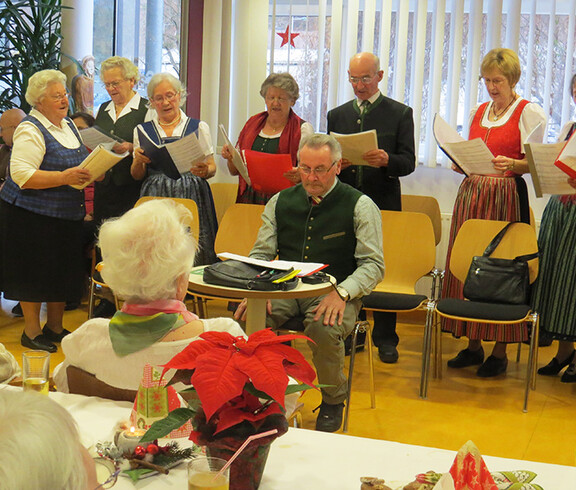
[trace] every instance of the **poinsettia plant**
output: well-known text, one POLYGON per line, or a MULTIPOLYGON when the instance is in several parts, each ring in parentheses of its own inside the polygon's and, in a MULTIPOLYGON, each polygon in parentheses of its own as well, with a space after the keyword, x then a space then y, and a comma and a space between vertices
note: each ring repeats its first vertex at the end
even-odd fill
POLYGON ((296 392, 314 388, 315 371, 300 352, 284 343, 295 338, 310 340, 304 335, 288 335, 278 336, 267 328, 254 333, 247 338, 233 336, 226 332, 204 332, 198 340, 192 342, 164 366, 163 374, 170 369, 191 371, 190 383, 196 396, 189 402, 189 407, 174 410, 164 419, 153 424, 141 441, 149 441, 163 437, 190 419, 194 429, 189 438, 201 446, 214 438, 231 436, 244 437, 277 427, 280 435, 287 430, 285 414, 285 396, 296 392), (299 384, 289 383, 289 377, 294 378, 299 384))

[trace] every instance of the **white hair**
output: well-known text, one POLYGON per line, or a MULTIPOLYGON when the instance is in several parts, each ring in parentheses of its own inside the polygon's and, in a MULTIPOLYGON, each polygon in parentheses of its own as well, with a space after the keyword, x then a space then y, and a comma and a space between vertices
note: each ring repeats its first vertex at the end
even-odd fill
POLYGON ((25 96, 26 101, 33 107, 36 107, 37 103, 43 98, 49 85, 56 83, 60 83, 65 86, 66 82, 66 76, 60 71, 52 69, 45 69, 37 72, 29 78, 28 85, 25 96))
POLYGON ((183 106, 187 96, 185 87, 183 85, 180 80, 173 75, 169 73, 158 73, 152 76, 147 86, 147 94, 149 102, 149 107, 152 102, 154 92, 157 86, 164 81, 168 81, 176 93, 180 95, 180 106, 183 106))
POLYGON ((99 240, 104 265, 101 276, 118 296, 131 303, 140 304, 163 299, 176 299, 178 280, 183 274, 188 274, 193 265, 197 244, 190 231, 191 213, 183 206, 167 199, 156 199, 144 203, 130 210, 119 218, 107 221, 100 227, 99 240))
POLYGON ((138 69, 134 63, 127 58, 118 56, 112 56, 103 61, 100 66, 100 78, 102 79, 104 72, 111 69, 116 68, 120 68, 122 72, 123 78, 127 80, 132 78, 137 83, 140 79, 140 74, 138 69))
POLYGON ((1 390, 0 395, 0 450, 0 490, 28 489, 41 490, 78 490, 87 488, 87 476, 81 451, 81 443, 75 422, 69 413, 61 406, 46 396, 36 393, 1 390))

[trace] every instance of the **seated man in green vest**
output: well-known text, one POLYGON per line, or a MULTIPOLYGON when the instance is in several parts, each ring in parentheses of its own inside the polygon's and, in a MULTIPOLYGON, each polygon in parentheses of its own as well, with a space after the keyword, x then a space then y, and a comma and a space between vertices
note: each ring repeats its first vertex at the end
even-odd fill
MULTIPOLYGON (((361 306, 360 298, 370 292, 383 276, 384 268, 380 211, 371 199, 349 185, 341 183, 337 178, 341 168, 341 147, 331 135, 315 134, 301 140, 298 156, 301 183, 277 193, 268 203, 262 215, 263 223, 250 257, 271 260, 277 256, 284 260, 329 263, 325 271, 336 278, 337 285, 332 292, 322 297, 271 301, 269 324, 273 327, 280 327, 290 318, 304 316, 305 334, 315 342, 310 344, 319 384, 331 385, 322 389, 322 402, 315 429, 332 433, 340 428, 347 391, 347 381, 344 372, 344 339, 351 333, 361 306)), ((241 318, 245 312, 244 301, 234 316, 241 318)))

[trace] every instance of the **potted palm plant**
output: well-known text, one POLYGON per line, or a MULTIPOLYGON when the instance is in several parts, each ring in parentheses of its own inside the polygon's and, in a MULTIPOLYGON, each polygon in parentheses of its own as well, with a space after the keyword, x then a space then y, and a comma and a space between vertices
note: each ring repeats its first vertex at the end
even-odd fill
POLYGON ((295 338, 308 339, 301 335, 285 335, 280 337, 267 329, 256 332, 246 339, 242 337, 234 337, 226 332, 206 332, 200 335, 201 339, 192 342, 164 366, 164 373, 169 369, 187 370, 194 397, 189 402, 189 407, 174 410, 164 419, 153 424, 141 441, 146 442, 163 437, 189 420, 193 427, 190 438, 194 443, 206 447, 209 455, 225 459, 229 459, 248 437, 274 429, 278 433, 252 441, 231 466, 230 487, 245 490, 258 488, 270 445, 275 438, 285 433, 288 428, 285 412, 285 395, 312 388, 316 373, 299 351, 284 343, 295 338), (299 383, 293 384, 289 383, 290 376, 299 383))

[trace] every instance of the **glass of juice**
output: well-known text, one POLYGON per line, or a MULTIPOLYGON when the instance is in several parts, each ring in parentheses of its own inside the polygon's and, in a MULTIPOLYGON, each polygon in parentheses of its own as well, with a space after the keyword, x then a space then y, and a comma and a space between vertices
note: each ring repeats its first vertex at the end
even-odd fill
POLYGON ((23 352, 23 368, 22 372, 23 382, 23 387, 24 391, 35 391, 47 395, 49 391, 49 373, 50 353, 42 350, 31 350, 23 352))
POLYGON ((222 459, 204 456, 199 456, 188 462, 188 490, 229 490, 229 468, 219 475, 220 470, 226 465, 227 461, 222 459))

